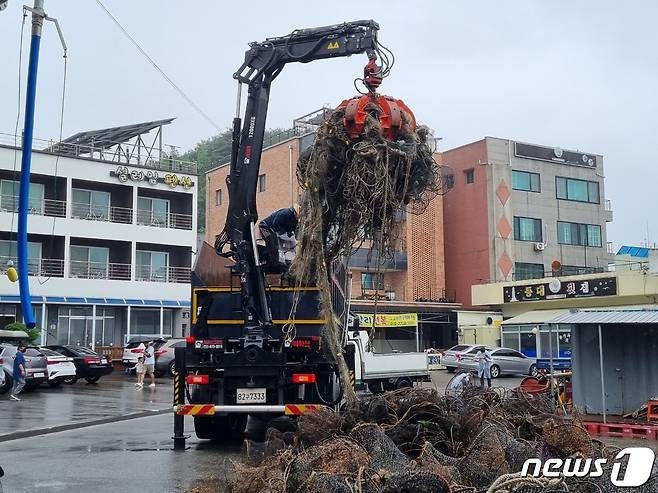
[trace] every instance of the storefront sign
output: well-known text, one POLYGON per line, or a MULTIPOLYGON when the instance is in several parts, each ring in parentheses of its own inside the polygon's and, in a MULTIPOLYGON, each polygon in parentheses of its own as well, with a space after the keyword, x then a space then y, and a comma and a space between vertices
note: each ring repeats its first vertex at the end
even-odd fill
MULTIPOLYGON (((375 327, 385 328, 388 327, 418 327, 418 318, 417 313, 389 314, 378 314, 375 316, 372 314, 364 314, 360 313, 355 315, 359 318, 359 324, 361 328, 366 328, 373 327, 373 317, 375 320, 375 327)), ((348 321, 348 325, 352 326, 354 321, 350 318, 348 321)))
POLYGON ((582 279, 574 281, 562 281, 556 277, 547 283, 510 286, 503 287, 503 299, 504 303, 574 298, 581 298, 617 295, 616 277, 610 278, 604 278, 582 279))
POLYGON ((125 183, 129 181, 141 182, 146 181, 151 185, 155 185, 159 183, 167 184, 171 189, 180 186, 186 190, 194 185, 191 178, 183 175, 179 176, 171 173, 160 176, 157 171, 153 170, 131 169, 125 166, 120 166, 114 171, 110 171, 110 176, 116 177, 120 182, 125 183))
POLYGON ((554 148, 518 143, 515 143, 515 155, 518 157, 527 158, 558 163, 563 164, 593 168, 597 167, 596 156, 592 154, 562 150, 561 148, 554 148))

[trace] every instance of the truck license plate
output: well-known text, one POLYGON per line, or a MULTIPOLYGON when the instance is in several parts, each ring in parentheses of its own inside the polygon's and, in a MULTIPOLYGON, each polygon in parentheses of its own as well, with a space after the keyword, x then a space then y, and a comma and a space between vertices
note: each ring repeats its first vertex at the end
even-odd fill
POLYGON ((240 387, 237 391, 237 404, 255 404, 266 403, 266 388, 244 389, 240 389, 240 387))

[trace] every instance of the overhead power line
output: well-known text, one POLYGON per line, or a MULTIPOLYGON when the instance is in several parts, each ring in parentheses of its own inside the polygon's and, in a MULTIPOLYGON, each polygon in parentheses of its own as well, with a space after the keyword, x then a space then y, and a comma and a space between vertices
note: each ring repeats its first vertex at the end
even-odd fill
POLYGON ((149 55, 131 35, 121 24, 118 20, 107 8, 100 0, 96 0, 97 3, 122 32, 146 59, 160 74, 181 97, 200 115, 219 132, 224 131, 179 87, 149 55))

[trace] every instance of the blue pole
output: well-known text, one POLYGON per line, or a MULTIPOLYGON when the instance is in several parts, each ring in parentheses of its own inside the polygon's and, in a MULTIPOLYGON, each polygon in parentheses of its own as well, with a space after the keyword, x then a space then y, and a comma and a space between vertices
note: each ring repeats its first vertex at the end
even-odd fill
POLYGON ((22 312, 25 323, 28 328, 35 328, 34 312, 32 308, 29 284, 28 269, 28 227, 27 223, 29 202, 30 174, 32 149, 38 61, 43 20, 43 0, 35 0, 34 9, 32 13, 32 35, 30 49, 26 95, 26 103, 19 194, 17 246, 18 278, 22 312))

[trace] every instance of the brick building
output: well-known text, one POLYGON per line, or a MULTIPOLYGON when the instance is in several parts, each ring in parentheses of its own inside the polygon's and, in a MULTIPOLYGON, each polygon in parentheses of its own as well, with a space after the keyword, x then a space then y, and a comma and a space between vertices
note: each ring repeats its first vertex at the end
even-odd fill
MULTIPOLYGON (((454 321, 456 316, 450 310, 455 308, 454 299, 445 289, 445 273, 443 243, 443 211, 442 196, 434 199, 422 215, 403 214, 399 215, 399 248, 392 258, 378 259, 376 255, 370 255, 367 247, 355 249, 349 264, 352 275, 352 299, 353 311, 373 312, 376 297, 378 313, 418 313, 420 331, 413 346, 421 349, 427 346, 445 346, 456 339, 454 321)), ((257 197, 257 203, 260 219, 276 210, 297 204, 301 195, 295 172, 299 154, 314 142, 313 128, 295 126, 290 137, 274 144, 266 142, 262 155, 257 197)), ((213 244, 216 236, 223 229, 228 207, 228 193, 225 181, 229 170, 228 163, 207 171, 206 180, 207 205, 206 222, 206 242, 213 244)))
POLYGON ((453 169, 452 188, 443 200, 446 270, 446 287, 455 292, 457 301, 467 307, 471 307, 471 285, 493 282, 539 278, 551 275, 569 275, 589 273, 604 270, 611 258, 610 247, 606 240, 606 223, 612 220, 610 202, 604 199, 603 156, 595 154, 517 142, 506 139, 487 137, 481 140, 443 152, 443 162, 453 169))

